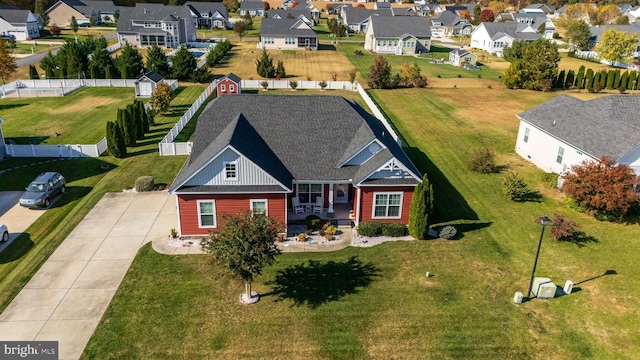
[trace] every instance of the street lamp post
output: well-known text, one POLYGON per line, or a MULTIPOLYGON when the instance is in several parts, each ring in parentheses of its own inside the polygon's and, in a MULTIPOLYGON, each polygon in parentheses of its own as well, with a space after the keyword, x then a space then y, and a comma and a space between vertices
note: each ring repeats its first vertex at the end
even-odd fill
POLYGON ((533 298, 531 297, 532 287, 533 283, 539 255, 545 228, 551 221, 546 215, 544 216, 539 218, 540 223, 542 227, 541 233, 537 250, 534 263, 532 272, 529 286, 527 294, 527 298, 529 299, 533 298))

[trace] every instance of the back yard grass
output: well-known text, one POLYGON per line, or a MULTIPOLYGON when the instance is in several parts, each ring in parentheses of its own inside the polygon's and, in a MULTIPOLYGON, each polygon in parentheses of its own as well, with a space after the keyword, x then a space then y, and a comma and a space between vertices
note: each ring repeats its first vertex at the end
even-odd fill
POLYGON ((256 281, 253 288, 264 296, 257 305, 245 307, 236 300, 243 288, 240 282, 229 279, 204 256, 168 256, 155 253, 149 246, 142 248, 84 352, 83 358, 107 357, 122 358, 194 357, 209 358, 297 358, 318 359, 439 358, 608 359, 640 357, 640 299, 629 292, 639 286, 635 250, 640 244, 637 218, 629 224, 601 223, 564 205, 561 194, 550 187, 543 173, 513 153, 518 124, 515 114, 552 98, 558 94, 483 88, 375 90, 370 92, 405 139, 403 145, 419 169, 428 173, 434 187, 436 206, 435 225, 454 224, 458 230, 457 242, 440 240, 386 243, 372 248, 349 248, 333 253, 285 254, 256 281), (546 234, 536 275, 550 277, 561 287, 568 278, 575 282, 574 293, 548 301, 536 300, 519 305, 513 304, 514 291, 526 292, 540 230, 535 217, 558 212, 583 224, 585 242, 555 242, 546 234), (544 194, 542 202, 512 203, 503 196, 499 178, 507 171, 518 172, 532 188, 544 194), (486 146, 496 152, 503 174, 478 174, 467 170, 465 164, 471 150, 486 146), (426 270, 435 275, 425 279, 426 270))
MULTIPOLYGON (((119 192, 126 188, 133 188, 136 178, 145 175, 154 176, 156 185, 166 186, 171 183, 187 156, 177 156, 159 157, 157 144, 181 116, 203 91, 203 86, 197 85, 178 87, 177 97, 173 100, 169 113, 154 118, 156 123, 136 146, 128 148, 128 157, 119 160, 105 154, 98 158, 59 159, 15 158, 0 162, 0 191, 20 191, 37 175, 44 171, 60 171, 67 180, 67 192, 33 224, 0 254, 0 311, 4 310, 13 298, 29 280, 47 258, 102 197, 106 192, 119 192)), ((23 126, 35 128, 27 110, 28 103, 38 99, 24 99, 25 106, 8 108, 4 99, 0 103, 0 109, 4 118, 7 110, 22 110, 26 114, 19 115, 23 126)), ((58 109, 58 116, 54 122, 61 124, 76 111, 74 102, 64 105, 48 105, 58 109)), ((78 123, 72 131, 82 134, 84 127, 82 123, 78 123)), ((117 107, 113 103, 110 108, 104 108, 105 112, 115 114, 117 107)), ((88 93, 101 93, 103 89, 89 88, 88 93)), ((10 135, 5 129, 5 136, 10 135)), ((56 100, 64 101, 65 97, 56 100)))

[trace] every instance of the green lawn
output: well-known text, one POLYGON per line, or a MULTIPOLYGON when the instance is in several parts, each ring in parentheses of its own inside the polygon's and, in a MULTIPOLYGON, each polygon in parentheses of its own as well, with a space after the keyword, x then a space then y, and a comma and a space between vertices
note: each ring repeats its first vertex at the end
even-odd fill
POLYGON ((245 307, 236 300, 243 288, 240 282, 227 279, 207 262, 207 256, 167 256, 154 253, 148 245, 140 251, 84 353, 83 358, 156 358, 160 357, 239 358, 375 359, 472 358, 509 359, 513 358, 608 359, 640 358, 640 299, 630 292, 640 285, 636 261, 640 239, 637 218, 631 225, 600 223, 565 206, 558 192, 547 185, 542 172, 512 153, 518 126, 515 114, 556 96, 550 93, 485 89, 407 89, 370 92, 404 137, 404 147, 419 168, 428 173, 434 185, 437 224, 455 224, 460 234, 457 241, 442 240, 388 243, 367 249, 351 248, 331 253, 285 254, 260 277, 253 288, 264 295, 257 305, 245 307), (581 223, 587 237, 584 243, 555 242, 546 234, 536 275, 550 277, 561 287, 566 279, 575 281, 574 294, 551 300, 513 304, 514 291, 526 292, 540 229, 534 218, 559 212, 581 223), (469 151, 484 145, 495 151, 500 165, 523 176, 530 186, 544 194, 542 203, 512 203, 501 194, 500 174, 477 174, 466 170, 465 163, 469 151), (427 280, 424 272, 435 274, 427 280))
MULTIPOLYGON (((419 57, 388 55, 383 55, 391 67, 393 73, 400 72, 401 68, 403 62, 417 63, 420 67, 422 74, 426 76, 428 80, 440 77, 447 79, 457 78, 468 79, 476 79, 480 76, 483 79, 488 79, 497 80, 501 72, 488 67, 484 66, 478 71, 471 71, 458 67, 447 64, 435 64, 431 63, 431 59, 443 59, 448 62, 448 54, 451 49, 433 45, 431 54, 423 54, 419 57)), ((368 78, 369 69, 375 60, 379 55, 375 54, 371 54, 364 49, 362 44, 346 43, 340 43, 336 48, 345 54, 356 67, 359 74, 364 79, 368 78), (355 55, 356 50, 361 50, 363 55, 355 55)))
MULTIPOLYGON (((106 192, 119 192, 126 188, 132 188, 137 177, 145 175, 154 175, 156 184, 170 184, 185 161, 186 156, 174 156, 162 157, 158 155, 158 143, 190 105, 203 92, 203 87, 199 85, 178 88, 177 96, 172 103, 170 112, 165 116, 155 116, 156 125, 152 126, 149 133, 134 147, 128 148, 129 156, 123 159, 117 159, 110 156, 102 156, 98 158, 64 159, 16 158, 0 162, 0 191, 10 190, 15 191, 21 190, 38 174, 46 170, 60 171, 68 181, 67 193, 58 201, 5 250, 0 253, 0 312, 3 310, 49 256, 106 192)), ((28 123, 30 118, 26 117, 23 123, 28 123)), ((7 109, 2 109, 3 118, 7 109)), ((61 117, 57 122, 64 122, 61 117)), ((101 92, 96 88, 90 90, 101 92)))
POLYGON ((0 105, 5 122, 3 126, 4 136, 18 144, 95 144, 105 136, 106 121, 115 121, 118 108, 123 108, 135 98, 134 88, 93 88, 85 87, 63 97, 19 98, 3 99, 0 105))

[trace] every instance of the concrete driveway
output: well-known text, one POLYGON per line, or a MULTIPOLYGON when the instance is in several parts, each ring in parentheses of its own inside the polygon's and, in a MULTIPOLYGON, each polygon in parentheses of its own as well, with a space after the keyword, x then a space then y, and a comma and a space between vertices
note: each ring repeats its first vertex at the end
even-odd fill
POLYGON ((4 191, 0 193, 0 224, 4 224, 7 226, 10 233, 9 241, 5 243, 0 243, 0 252, 4 250, 19 235, 23 232, 45 212, 44 210, 36 209, 29 209, 21 207, 18 202, 23 193, 22 191, 4 191))
POLYGON ((166 239, 172 226, 177 228, 177 221, 175 197, 165 192, 143 193, 107 193, 62 243, 0 316, 0 339, 7 341, 59 341, 59 359, 75 359, 79 358, 139 249, 144 244, 153 240, 166 239))

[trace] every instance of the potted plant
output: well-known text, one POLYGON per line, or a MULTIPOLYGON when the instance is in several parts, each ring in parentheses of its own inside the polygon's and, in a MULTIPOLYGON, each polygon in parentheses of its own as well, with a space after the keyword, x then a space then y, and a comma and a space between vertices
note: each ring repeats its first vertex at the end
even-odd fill
POLYGON ((170 232, 170 236, 174 239, 177 238, 178 234, 177 230, 175 228, 171 228, 170 232))

